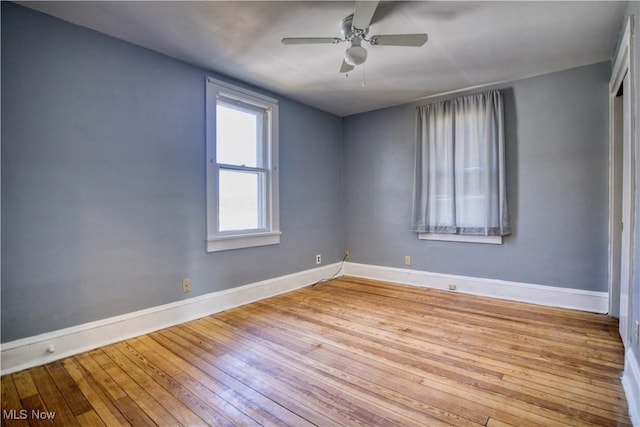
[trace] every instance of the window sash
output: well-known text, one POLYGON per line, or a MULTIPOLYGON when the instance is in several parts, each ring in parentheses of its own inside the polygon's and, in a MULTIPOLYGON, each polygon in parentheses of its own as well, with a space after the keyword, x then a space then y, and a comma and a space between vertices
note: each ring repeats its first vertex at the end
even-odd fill
MULTIPOLYGON (((269 152, 269 110, 263 106, 258 106, 251 104, 232 98, 222 95, 217 95, 216 107, 221 106, 238 111, 250 114, 255 116, 255 124, 256 128, 255 141, 255 162, 248 164, 232 163, 238 166, 263 167, 269 164, 268 152, 269 152)), ((216 140, 216 163, 224 164, 224 162, 218 162, 218 154, 220 150, 216 140)))
POLYGON ((261 168, 242 167, 231 165, 218 165, 218 191, 219 195, 218 206, 218 235, 222 236, 227 235, 243 234, 257 232, 265 232, 269 230, 268 225, 270 222, 268 204, 269 199, 268 194, 268 186, 269 175, 268 170, 261 168), (226 215, 223 215, 221 201, 223 198, 221 194, 222 177, 225 172, 230 173, 245 174, 256 177, 256 204, 255 208, 256 218, 256 226, 243 228, 224 228, 223 221, 226 215))
MULTIPOLYGON (((206 92, 207 109, 206 120, 207 178, 206 182, 207 198, 207 252, 273 244, 278 244, 280 239, 279 220, 278 181, 278 100, 207 77, 206 92), (222 162, 218 163, 216 139, 217 135, 217 109, 219 105, 256 115, 256 164, 231 164, 222 162), (248 228, 232 226, 221 217, 220 203, 222 175, 226 173, 248 174, 256 177, 257 185, 255 207, 259 219, 248 228)), ((233 159, 225 159, 234 163, 233 159)))

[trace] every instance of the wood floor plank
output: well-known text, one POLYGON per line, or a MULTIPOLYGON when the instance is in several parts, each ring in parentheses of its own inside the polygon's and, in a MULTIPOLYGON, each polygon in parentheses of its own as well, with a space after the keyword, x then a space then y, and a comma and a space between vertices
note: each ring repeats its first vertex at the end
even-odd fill
POLYGON ((315 425, 369 426, 373 425, 498 427, 517 426, 631 426, 626 400, 619 380, 625 357, 615 321, 607 316, 350 277, 339 278, 47 364, 2 377, 2 426, 53 425, 122 426, 238 425, 305 427, 315 425), (31 414, 55 413, 54 419, 41 419, 31 414))
POLYGON ((50 376, 74 415, 80 415, 93 410, 90 403, 81 392, 77 384, 73 380, 65 369, 62 361, 56 361, 45 366, 50 376))
POLYGON ((13 381, 14 380, 16 389, 20 398, 24 399, 38 394, 38 390, 29 371, 25 370, 12 374, 13 381))
MULTIPOLYGON (((492 408, 480 405, 472 399, 454 399, 454 396, 440 388, 424 383, 426 377, 423 372, 413 368, 413 363, 409 362, 405 366, 398 364, 397 358, 385 353, 386 349, 385 345, 376 346, 369 342, 361 346, 357 339, 342 337, 340 344, 324 338, 325 334, 312 335, 306 334, 299 318, 290 324, 280 322, 269 316, 268 322, 273 330, 277 327, 280 340, 285 340, 290 347, 295 341, 304 342, 296 350, 301 354, 305 354, 323 360, 331 360, 332 365, 350 374, 357 375, 363 378, 378 378, 378 384, 388 387, 394 387, 398 391, 402 390, 405 394, 419 399, 425 395, 429 395, 429 401, 449 412, 482 423, 486 422, 487 415, 496 413, 492 408), (294 337, 287 332, 294 328, 296 332, 294 337), (282 326, 275 326, 278 322, 282 326), (305 336, 308 340, 304 341, 305 336)), ((275 341, 280 341, 262 325, 256 329, 261 337, 267 336, 275 341)), ((252 314, 261 313, 257 317, 267 317, 255 306, 251 310, 252 314)), ((246 329, 250 332, 254 329, 247 325, 246 329)), ((224 321, 231 321, 227 317, 224 321)))
POLYGON ((500 421, 494 418, 490 418, 485 426, 490 427, 518 427, 518 425, 510 424, 500 421))
POLYGON ((63 360, 63 365, 84 396, 90 403, 93 409, 107 426, 125 426, 130 425, 103 389, 95 381, 92 373, 85 370, 77 360, 77 356, 63 360))
POLYGON ((128 396, 121 397, 113 402, 114 404, 128 421, 130 425, 137 427, 154 427, 158 425, 152 420, 150 415, 148 415, 144 408, 139 406, 133 399, 128 396))
POLYGON ((42 414, 50 414, 54 425, 61 426, 79 426, 78 421, 51 377, 48 372, 45 366, 39 366, 29 370, 34 381, 38 388, 39 395, 41 396, 46 409, 42 414))
POLYGON ((154 334, 152 340, 143 340, 152 350, 161 351, 162 346, 168 350, 180 353, 182 362, 179 362, 185 373, 212 392, 226 400, 250 416, 262 425, 299 426, 313 425, 295 413, 230 375, 226 372, 210 364, 193 353, 186 350, 191 344, 177 336, 173 336, 173 341, 159 334, 154 334))
POLYGON ((2 404, 1 407, 3 412, 2 417, 2 426, 13 427, 24 427, 29 425, 27 421, 23 419, 24 410, 14 383, 13 376, 8 375, 2 379, 1 386, 2 393, 1 400, 2 404))
MULTIPOLYGON (((435 322, 441 323, 446 321, 453 333, 464 337, 464 333, 470 335, 477 341, 481 339, 495 342, 495 338, 500 337, 508 343, 498 348, 509 350, 518 354, 535 355, 537 359, 546 362, 550 359, 546 349, 549 343, 548 338, 544 339, 529 335, 524 336, 520 333, 510 333, 491 324, 491 317, 484 313, 480 316, 476 316, 477 320, 474 325, 470 314, 458 311, 442 310, 439 306, 426 311, 424 305, 413 301, 403 301, 403 311, 420 317, 420 323, 431 324, 435 322)), ((564 358, 571 364, 575 358, 580 358, 582 370, 588 367, 592 368, 592 373, 598 374, 607 369, 608 365, 592 363, 589 358, 597 359, 597 354, 589 351, 585 353, 584 346, 570 346, 563 342, 554 344, 555 353, 553 360, 558 361, 564 358)), ((389 297, 371 296, 372 301, 377 302, 376 309, 384 310, 389 297)), ((347 299, 352 301, 361 295, 357 292, 347 291, 347 299)), ((623 367, 620 359, 620 364, 616 364, 610 371, 616 372, 623 367)), ((500 324, 509 324, 502 319, 500 324)), ((409 316, 412 320, 416 316, 409 316)), ((500 341, 495 344, 500 346, 500 341)))
MULTIPOLYGON (((469 301, 465 295, 428 289, 421 295, 422 289, 415 290, 411 293, 398 294, 397 287, 388 286, 378 293, 370 289, 381 289, 379 284, 373 287, 371 282, 365 281, 364 285, 354 286, 361 281, 342 277, 339 285, 350 284, 349 289, 369 294, 381 295, 387 298, 392 297, 407 302, 416 302, 427 308, 440 312, 446 319, 447 315, 479 314, 484 323, 495 319, 500 321, 499 325, 516 327, 520 325, 535 334, 536 330, 551 330, 563 334, 561 342, 576 339, 584 339, 590 336, 604 336, 607 340, 600 343, 616 346, 610 342, 612 325, 610 320, 597 315, 570 310, 566 310, 561 317, 555 318, 553 322, 548 321, 558 309, 546 307, 541 307, 530 304, 520 304, 517 309, 509 305, 513 303, 484 297, 474 297, 474 301, 469 301), (451 305, 455 306, 455 310, 447 309, 451 305), (541 309, 547 311, 541 316, 541 309), (529 328, 535 324, 537 328, 529 328), (568 323, 567 319, 573 320, 568 323)), ((330 282, 325 285, 335 286, 336 282, 330 282)))
MULTIPOLYGON (((582 422, 588 422, 588 420, 596 425, 603 421, 598 419, 599 415, 590 413, 594 411, 582 412, 576 409, 577 412, 571 415, 574 417, 578 416, 578 418, 582 417, 582 422)), ((541 403, 545 404, 549 409, 554 409, 552 408, 561 406, 552 402, 546 401, 542 401, 541 403)), ((524 395, 520 395, 524 400, 530 402, 534 400, 534 397, 524 395)), ((568 420, 565 422, 569 423, 572 421, 568 420)), ((294 306, 295 305, 289 304, 289 306, 294 306)), ((297 309, 297 305, 293 309, 297 309)), ((579 407, 581 405, 573 405, 579 407)), ((263 303, 268 303, 267 301, 263 303)), ((316 319, 318 317, 313 317, 316 319)), ((316 313, 313 314, 316 316, 316 313)))
POLYGON ((251 418, 254 422, 262 425, 299 426, 305 426, 306 421, 261 395, 220 371, 213 376, 195 367, 186 360, 170 352, 168 358, 166 357, 168 348, 161 345, 147 336, 131 341, 132 346, 167 372, 173 372, 173 378, 181 384, 191 390, 202 399, 208 402, 223 413, 230 404, 251 418), (165 357, 157 357, 161 352, 165 357))
MULTIPOLYGON (((286 395, 296 400, 300 406, 308 408, 315 408, 314 418, 323 417, 323 422, 318 423, 323 425, 342 424, 372 425, 374 419, 371 414, 365 413, 360 414, 357 407, 351 402, 346 402, 341 399, 337 392, 324 384, 313 383, 298 378, 294 372, 289 372, 280 364, 269 364, 251 349, 240 347, 240 343, 231 342, 223 336, 217 336, 215 341, 197 331, 190 328, 194 325, 188 324, 178 330, 183 332, 183 336, 196 337, 203 347, 209 352, 217 350, 222 352, 214 358, 217 366, 224 366, 234 376, 245 382, 256 379, 274 389, 284 391, 286 395)), ((251 383, 255 387, 261 384, 251 383)), ((311 414, 304 414, 305 418, 311 414)), ((296 411, 300 411, 299 406, 296 411)))
POLYGON ((315 425, 332 425, 336 423, 326 416, 322 411, 318 411, 311 402, 303 399, 304 394, 291 389, 287 385, 269 377, 260 374, 239 361, 234 363, 233 359, 228 362, 222 359, 224 353, 181 328, 172 328, 172 331, 162 331, 159 337, 154 334, 154 339, 159 339, 168 345, 163 339, 167 338, 188 351, 185 355, 189 361, 211 375, 216 375, 219 370, 225 374, 277 403, 277 404, 289 409, 302 418, 315 425))
MULTIPOLYGON (((286 343, 263 329, 260 334, 253 334, 249 328, 245 331, 234 328, 233 333, 239 335, 238 338, 245 338, 256 342, 263 348, 273 349, 276 354, 286 355, 291 364, 299 363, 303 366, 310 367, 326 380, 331 377, 333 383, 348 390, 350 395, 361 394, 363 398, 375 405, 394 405, 394 410, 404 412, 400 408, 408 407, 420 417, 420 421, 431 418, 454 425, 485 425, 487 418, 482 416, 473 418, 459 416, 442 406, 434 407, 410 396, 403 391, 389 387, 394 378, 390 376, 384 375, 377 381, 371 381, 371 377, 357 376, 344 365, 338 365, 334 359, 330 365, 322 362, 323 357, 311 357, 311 352, 306 344, 296 347, 291 336, 287 337, 286 343), (367 396, 359 392, 366 391, 367 396)), ((217 322, 212 318, 208 318, 207 321, 214 327, 229 329, 229 322, 217 322)), ((336 352, 331 355, 331 360, 335 357, 340 358, 340 354, 336 352)), ((231 339, 238 339, 232 335, 231 339)), ((299 328, 296 335, 300 334, 299 328)), ((344 357, 348 357, 345 353, 344 357)))
MULTIPOLYGON (((379 424, 380 420, 390 420, 402 425, 408 425, 412 423, 424 423, 427 419, 431 425, 438 425, 443 422, 448 424, 464 426, 481 425, 449 413, 443 410, 425 405, 414 405, 414 411, 410 413, 405 409, 410 402, 410 398, 398 394, 387 388, 379 387, 373 383, 362 381, 353 376, 345 375, 344 371, 338 370, 294 352, 282 346, 272 346, 270 342, 259 337, 244 334, 225 323, 219 322, 212 318, 208 318, 209 324, 200 332, 207 333, 216 332, 216 342, 222 340, 221 334, 225 336, 232 342, 244 339, 257 342, 262 350, 261 357, 268 359, 270 364, 280 363, 284 366, 288 366, 289 370, 296 370, 300 376, 298 381, 306 381, 302 378, 308 378, 309 383, 323 383, 337 395, 344 393, 349 396, 352 401, 356 398, 363 403, 361 407, 370 407, 370 411, 381 418, 372 420, 373 424, 379 424), (303 377, 303 372, 309 376, 303 377), (389 409, 392 401, 393 408, 389 409)), ((248 345, 246 351, 250 351, 252 345, 248 345)))
POLYGON ((186 425, 196 425, 203 422, 209 425, 236 424, 251 424, 256 422, 231 405, 218 401, 220 412, 218 412, 205 401, 184 387, 180 383, 150 362, 130 345, 126 343, 121 343, 114 346, 131 361, 143 372, 148 376, 149 380, 153 380, 175 398, 175 403, 166 393, 162 392, 165 396, 164 405, 173 414, 180 413, 185 415, 181 421, 186 425), (192 413, 200 418, 192 417, 192 413), (172 405, 166 402, 171 401, 172 405))
MULTIPOLYGON (((348 342, 350 349, 357 353, 358 359, 369 357, 376 358, 392 366, 396 373, 408 370, 415 376, 420 378, 421 384, 438 388, 440 392, 451 393, 464 400, 477 401, 478 390, 470 386, 471 381, 459 376, 459 381, 451 383, 446 382, 447 377, 439 375, 437 371, 432 373, 424 364, 429 362, 418 357, 406 355, 399 357, 397 353, 388 351, 389 342, 381 342, 374 344, 368 339, 357 338, 353 341, 346 337, 343 341, 348 342)), ((515 422, 523 423, 522 419, 517 418, 522 410, 510 404, 511 413, 509 417, 515 422)), ((549 419, 537 419, 538 425, 551 425, 556 424, 549 419)), ((300 323, 303 319, 297 318, 295 322, 285 329, 291 329, 295 323, 300 323)), ((485 408, 495 406, 491 400, 485 403, 485 408)), ((251 311, 255 312, 257 307, 253 306, 251 311)), ((467 409, 473 405, 464 404, 467 409)), ((572 425, 569 420, 567 425, 572 425)), ((576 421, 573 425, 579 425, 576 421)), ((273 317, 268 320, 273 321, 273 317)), ((336 333, 333 331, 329 335, 336 333)))
MULTIPOLYGON (((102 349, 109 358, 114 361, 119 368, 124 372, 142 389, 156 400, 160 406, 174 417, 178 423, 187 426, 205 426, 207 423, 176 398, 152 377, 146 372, 134 363, 124 354, 122 348, 126 343, 113 344, 102 349)), ((218 421, 223 418, 219 416, 218 421)))
POLYGON ((142 387, 130 376, 128 372, 119 366, 104 352, 104 348, 90 352, 91 357, 100 365, 111 378, 115 382, 124 390, 130 399, 122 398, 115 401, 129 409, 133 409, 134 405, 139 407, 144 413, 149 418, 159 425, 172 426, 182 425, 178 420, 157 401, 154 398, 149 392, 142 387))
POLYGON ((107 427, 100 417, 95 411, 91 410, 83 413, 77 416, 76 417, 78 421, 81 426, 94 427, 107 427))
POLYGON ((30 426, 38 427, 45 426, 55 426, 54 422, 48 417, 44 417, 34 416, 34 414, 44 414, 48 413, 41 396, 37 394, 21 399, 22 404, 25 411, 25 419, 28 420, 30 426))
MULTIPOLYGON (((505 344, 500 344, 500 340, 480 340, 473 333, 468 337, 463 336, 460 332, 450 328, 450 324, 445 322, 422 325, 419 329, 422 338, 446 345, 450 348, 474 353, 478 355, 488 355, 497 360, 505 360, 512 364, 518 364, 523 367, 535 366, 541 370, 545 370, 555 375, 565 376, 609 388, 619 390, 619 377, 610 373, 592 372, 583 369, 579 363, 571 365, 563 364, 558 360, 549 357, 545 358, 536 357, 535 353, 531 355, 517 349, 512 350, 505 344), (613 383, 614 387, 609 387, 609 383, 613 383)), ((370 327, 395 332, 410 332, 411 328, 389 326, 395 321, 392 315, 386 315, 378 308, 371 310, 362 307, 346 312, 342 309, 342 303, 337 304, 330 301, 339 297, 332 293, 330 299, 320 297, 311 308, 323 314, 337 305, 339 311, 329 312, 328 316, 334 316, 350 323, 356 320, 367 323, 370 327)), ((352 296, 349 300, 353 300, 352 296)))
MULTIPOLYGON (((95 381, 108 395, 111 400, 114 401, 127 397, 127 394, 95 360, 91 357, 91 353, 86 353, 75 356, 75 358, 85 371, 89 373, 93 377, 95 381)), ((105 363, 109 363, 109 365, 113 365, 113 363, 107 360, 105 363)))

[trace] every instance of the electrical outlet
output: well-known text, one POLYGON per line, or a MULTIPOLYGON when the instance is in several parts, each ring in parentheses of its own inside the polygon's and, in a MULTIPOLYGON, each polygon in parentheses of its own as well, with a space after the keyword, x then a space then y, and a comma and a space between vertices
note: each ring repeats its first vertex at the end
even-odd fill
POLYGON ((457 286, 454 284, 449 284, 448 287, 449 290, 457 290, 457 286))
POLYGON ((411 264, 411 257, 407 255, 407 256, 404 257, 404 263, 406 266, 410 266, 411 264))
POLYGON ((191 291, 191 284, 190 279, 186 278, 188 279, 183 279, 182 284, 182 289, 184 293, 187 293, 191 291))
POLYGON ((317 254, 316 257, 316 264, 320 264, 322 263, 322 259, 321 254, 317 254))
POLYGON ((349 250, 345 250, 344 254, 344 258, 345 260, 350 258, 350 252, 349 250))

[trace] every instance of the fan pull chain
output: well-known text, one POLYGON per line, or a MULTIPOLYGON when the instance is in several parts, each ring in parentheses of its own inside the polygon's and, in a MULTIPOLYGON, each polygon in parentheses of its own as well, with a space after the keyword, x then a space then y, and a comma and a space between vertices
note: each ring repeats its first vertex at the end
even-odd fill
POLYGON ((366 85, 366 69, 364 63, 362 66, 363 72, 363 76, 362 87, 365 87, 366 85))

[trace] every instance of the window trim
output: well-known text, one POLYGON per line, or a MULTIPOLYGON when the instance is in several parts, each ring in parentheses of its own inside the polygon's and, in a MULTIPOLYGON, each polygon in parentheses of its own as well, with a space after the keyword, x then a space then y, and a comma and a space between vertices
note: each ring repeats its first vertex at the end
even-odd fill
POLYGON ((498 235, 484 236, 478 236, 454 234, 426 233, 418 233, 419 240, 447 241, 450 242, 460 242, 473 243, 486 244, 503 245, 503 236, 498 235))
POLYGON ((279 226, 279 199, 278 150, 279 134, 278 130, 279 118, 279 101, 271 97, 218 80, 211 77, 206 77, 206 114, 205 119, 206 137, 206 252, 212 252, 251 247, 279 244, 281 232, 279 226), (264 228, 247 230, 220 231, 218 222, 219 182, 219 171, 226 169, 225 165, 218 164, 216 157, 216 114, 217 102, 219 95, 228 100, 235 100, 243 104, 257 107, 264 110, 266 114, 266 123, 263 159, 265 163, 259 168, 247 168, 251 169, 263 169, 265 173, 265 189, 264 228))

